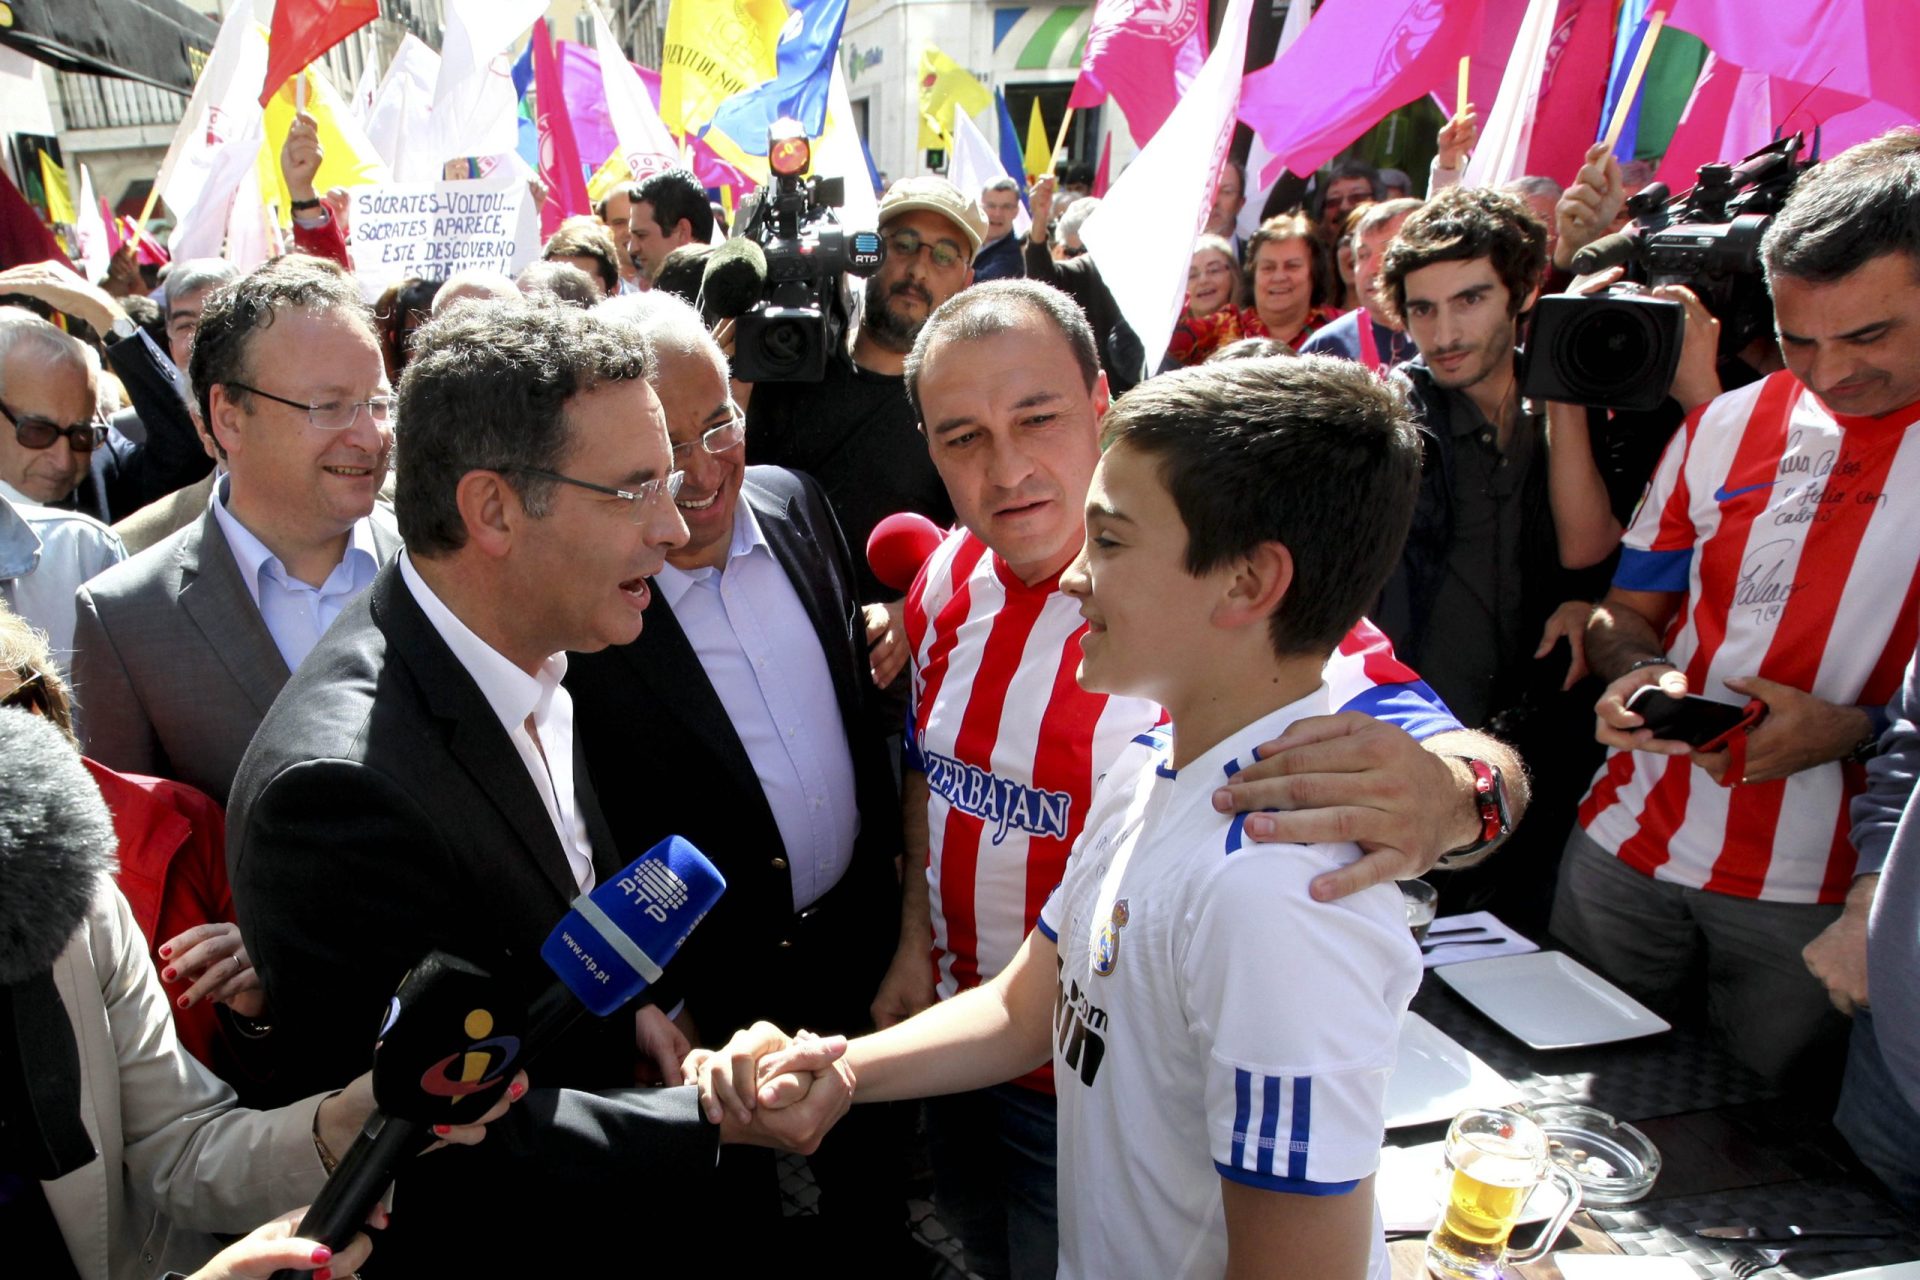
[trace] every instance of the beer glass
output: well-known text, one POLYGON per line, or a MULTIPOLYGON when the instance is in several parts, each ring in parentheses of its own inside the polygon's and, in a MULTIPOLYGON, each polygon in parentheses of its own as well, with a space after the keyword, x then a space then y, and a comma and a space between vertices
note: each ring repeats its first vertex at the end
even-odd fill
POLYGON ((1449 1180, 1444 1215, 1427 1239, 1426 1262, 1432 1274, 1454 1280, 1497 1280, 1505 1263, 1531 1261, 1545 1253, 1579 1207, 1582 1192, 1573 1175, 1550 1161, 1548 1138, 1536 1122, 1516 1110, 1473 1110, 1462 1112, 1450 1124, 1445 1151, 1449 1180), (1566 1193, 1566 1202, 1530 1248, 1510 1252, 1507 1242, 1534 1188, 1548 1179, 1558 1182, 1566 1193))

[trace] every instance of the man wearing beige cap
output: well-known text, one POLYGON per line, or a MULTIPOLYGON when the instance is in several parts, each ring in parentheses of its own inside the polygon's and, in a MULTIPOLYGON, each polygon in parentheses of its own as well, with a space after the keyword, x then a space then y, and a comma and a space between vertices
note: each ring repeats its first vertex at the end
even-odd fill
POLYGON ((747 412, 747 461, 806 472, 819 481, 855 555, 861 603, 876 603, 898 597, 874 578, 861 552, 874 525, 893 512, 916 511, 944 527, 953 523, 954 511, 930 457, 904 386, 904 357, 933 309, 972 283, 972 261, 985 235, 985 221, 974 202, 942 177, 924 176, 895 182, 880 205, 879 226, 887 249, 881 266, 865 285, 865 312, 849 355, 836 353, 820 383, 761 383, 754 390, 747 412))

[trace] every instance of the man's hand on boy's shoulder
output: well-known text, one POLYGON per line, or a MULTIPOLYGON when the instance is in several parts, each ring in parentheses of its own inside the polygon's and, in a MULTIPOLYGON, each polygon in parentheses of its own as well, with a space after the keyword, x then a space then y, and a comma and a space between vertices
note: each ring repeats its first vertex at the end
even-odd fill
MULTIPOLYGON (((1471 772, 1454 756, 1490 757, 1510 781, 1521 773, 1519 762, 1503 744, 1472 731, 1445 732, 1422 743, 1398 727, 1357 711, 1299 720, 1279 738, 1258 747, 1260 758, 1214 794, 1217 811, 1248 813, 1244 833, 1255 841, 1296 843, 1355 842, 1366 852, 1356 863, 1316 878, 1311 889, 1317 901, 1333 900, 1389 880, 1419 877, 1449 852, 1473 844, 1481 834, 1471 772)), ((1512 821, 1517 822, 1524 797, 1511 796, 1512 821)))

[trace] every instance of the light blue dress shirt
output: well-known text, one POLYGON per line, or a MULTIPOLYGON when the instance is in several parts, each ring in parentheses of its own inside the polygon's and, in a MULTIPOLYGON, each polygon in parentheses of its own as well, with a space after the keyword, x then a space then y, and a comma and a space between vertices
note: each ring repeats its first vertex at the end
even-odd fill
POLYGON ((663 568, 654 580, 695 652, 753 766, 785 846, 796 912, 805 908, 833 887, 848 868, 859 827, 853 766, 830 672, 811 620, 795 588, 769 547, 745 498, 737 501, 733 535, 724 570, 663 568))

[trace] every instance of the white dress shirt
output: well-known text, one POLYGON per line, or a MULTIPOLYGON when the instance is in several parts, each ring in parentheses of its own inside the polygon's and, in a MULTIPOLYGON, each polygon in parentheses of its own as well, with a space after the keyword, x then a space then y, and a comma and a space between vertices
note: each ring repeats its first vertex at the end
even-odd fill
POLYGON ((404 550, 398 558, 402 579, 431 624, 478 687, 521 758, 549 816, 580 892, 588 892, 595 884, 591 843, 576 800, 573 745, 573 713, 571 695, 560 685, 568 664, 564 652, 546 658, 537 676, 528 674, 470 630, 423 580, 404 550), (527 728, 530 719, 539 742, 527 728))
POLYGON ((53 655, 63 673, 70 667, 75 621, 75 592, 81 584, 127 557, 120 538, 99 521, 77 512, 48 508, 34 504, 6 485, 0 483, 0 601, 46 635, 53 655))
POLYGON ((853 766, 830 672, 811 619, 794 587, 768 545, 747 501, 737 502, 732 540, 724 570, 663 568, 654 580, 695 652, 753 766, 785 847, 796 912, 831 890, 849 866, 859 825, 853 766))
POLYGON ((317 588, 291 575, 276 555, 228 510, 225 499, 231 479, 223 474, 214 486, 210 504, 215 519, 226 538, 244 582, 290 672, 296 670, 340 612, 374 581, 380 560, 367 517, 353 524, 345 553, 324 582, 317 588))

